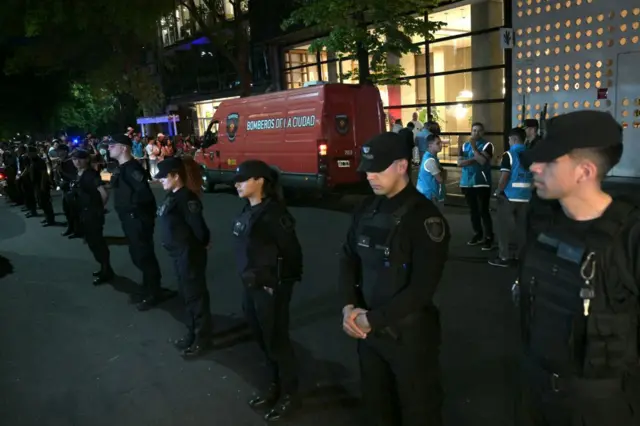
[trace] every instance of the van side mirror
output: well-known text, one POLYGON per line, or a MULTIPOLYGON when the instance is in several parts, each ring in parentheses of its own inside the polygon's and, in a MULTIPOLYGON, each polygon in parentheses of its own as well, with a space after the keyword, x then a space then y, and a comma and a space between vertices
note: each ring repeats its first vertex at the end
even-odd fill
POLYGON ((203 141, 203 148, 207 148, 218 143, 218 121, 211 121, 207 129, 204 134, 203 141))

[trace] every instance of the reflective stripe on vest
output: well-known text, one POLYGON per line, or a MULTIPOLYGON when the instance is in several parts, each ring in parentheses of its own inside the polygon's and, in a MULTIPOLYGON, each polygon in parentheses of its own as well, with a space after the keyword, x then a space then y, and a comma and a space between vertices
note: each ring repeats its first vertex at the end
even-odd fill
POLYGON ((520 157, 521 153, 526 150, 525 145, 517 144, 510 148, 505 154, 509 156, 511 161, 511 168, 509 180, 505 188, 504 192, 509 200, 519 202, 528 201, 531 199, 532 191, 532 185, 533 175, 522 164, 520 157))
POLYGON ((429 159, 434 159, 437 166, 441 169, 439 159, 427 151, 422 158, 421 165, 418 175, 418 181, 416 187, 417 190, 427 198, 434 201, 444 201, 445 197, 445 185, 439 183, 434 176, 430 172, 426 170, 426 164, 429 159))

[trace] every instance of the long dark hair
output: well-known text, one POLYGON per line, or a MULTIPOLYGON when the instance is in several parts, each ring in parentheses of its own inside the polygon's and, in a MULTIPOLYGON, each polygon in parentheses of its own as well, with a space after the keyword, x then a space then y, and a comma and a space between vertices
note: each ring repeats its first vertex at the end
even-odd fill
POLYGON ((280 203, 284 202, 284 197, 283 190, 282 186, 280 182, 280 176, 277 171, 272 169, 271 175, 269 178, 263 179, 264 183, 263 184, 262 191, 264 198, 270 198, 280 203))

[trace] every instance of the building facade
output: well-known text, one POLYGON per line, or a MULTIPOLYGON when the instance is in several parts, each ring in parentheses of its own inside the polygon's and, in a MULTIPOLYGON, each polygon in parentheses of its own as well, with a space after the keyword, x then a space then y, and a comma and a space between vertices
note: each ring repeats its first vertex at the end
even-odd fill
MULTIPOLYGON (((401 119, 404 124, 412 120, 413 113, 418 113, 419 121, 424 122, 430 114, 441 126, 444 144, 442 162, 455 162, 460 144, 469 136, 472 122, 482 122, 485 126, 487 136, 500 150, 504 148, 505 130, 510 127, 512 106, 506 99, 510 99, 511 84, 507 84, 505 64, 511 63, 510 52, 505 52, 500 41, 501 28, 510 25, 510 2, 501 0, 457 1, 439 8, 421 19, 445 23, 434 35, 433 41, 417 36, 413 40, 420 53, 411 53, 393 59, 405 69, 404 84, 395 86, 379 86, 390 129, 395 119, 401 119)), ((285 40, 278 40, 279 62, 273 67, 278 71, 275 77, 283 89, 291 89, 299 87, 310 81, 357 83, 357 78, 348 79, 345 75, 358 66, 353 57, 330 52, 310 53, 308 49, 311 39, 293 39, 297 34, 292 34, 285 40)))
POLYGON ((515 33, 515 44, 512 63, 514 71, 513 86, 514 97, 512 119, 514 125, 526 118, 540 118, 546 105, 548 117, 583 109, 593 109, 610 112, 617 119, 623 128, 624 152, 622 160, 611 174, 620 177, 640 177, 640 5, 637 0, 566 0, 562 1, 518 0, 514 3, 513 18, 515 33))

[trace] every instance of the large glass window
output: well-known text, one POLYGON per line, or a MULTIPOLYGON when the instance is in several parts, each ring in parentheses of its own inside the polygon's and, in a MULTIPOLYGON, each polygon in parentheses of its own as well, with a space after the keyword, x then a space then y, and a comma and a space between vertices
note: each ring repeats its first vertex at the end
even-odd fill
MULTIPOLYGON (((504 23, 503 0, 487 0, 483 1, 455 2, 439 9, 427 17, 432 22, 444 22, 442 28, 435 33, 433 41, 427 42, 421 37, 413 37, 413 41, 421 52, 407 54, 400 57, 388 57, 389 62, 401 65, 405 71, 405 84, 394 86, 378 86, 391 130, 396 119, 405 125, 414 119, 414 113, 420 123, 428 121, 429 117, 440 124, 445 144, 442 156, 444 161, 455 161, 460 141, 464 142, 470 133, 472 123, 478 121, 484 123, 488 139, 493 142, 499 155, 504 143, 504 99, 506 92, 504 72, 504 53, 501 47, 499 29, 504 23)), ((347 83, 358 83, 357 76, 348 79, 339 77, 356 70, 357 62, 354 58, 322 53, 320 58, 308 52, 308 43, 286 49, 284 58, 285 66, 284 74, 287 88, 301 87, 305 82, 317 79, 347 83)))

